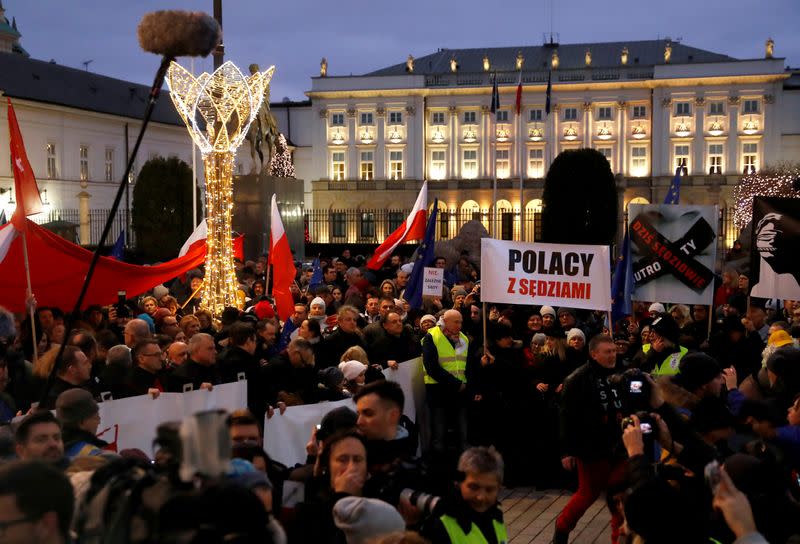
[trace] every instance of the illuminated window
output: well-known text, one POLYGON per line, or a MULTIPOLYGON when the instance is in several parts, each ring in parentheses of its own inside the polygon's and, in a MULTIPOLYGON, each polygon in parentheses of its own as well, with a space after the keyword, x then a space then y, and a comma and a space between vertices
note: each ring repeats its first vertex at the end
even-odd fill
POLYGON ((56 153, 56 145, 53 143, 48 143, 46 147, 47 163, 46 162, 47 170, 47 177, 51 179, 57 178, 56 153))
POLYGON ((612 107, 599 107, 597 111, 597 120, 612 120, 612 107))
POLYGON ((344 118, 344 113, 333 113, 331 116, 331 125, 334 126, 344 126, 345 124, 344 118))
POLYGON ((743 107, 743 114, 755 114, 759 113, 759 100, 745 100, 743 107))
POLYGON ((362 112, 360 115, 360 124, 363 125, 372 125, 374 124, 373 119, 373 114, 370 112, 362 112))
POLYGON ((433 179, 440 180, 445 178, 446 174, 446 168, 445 151, 432 151, 431 158, 431 172, 433 179))
POLYGON ((691 116, 691 107, 690 103, 686 102, 679 102, 675 104, 675 116, 691 116))
POLYGON ((364 212, 360 214, 360 238, 375 238, 375 214, 371 212, 364 212))
POLYGON ((496 121, 499 123, 503 123, 508 122, 508 110, 498 110, 496 113, 496 121))
POLYGON ((528 175, 532 178, 544 178, 544 169, 543 148, 535 148, 529 150, 528 169, 528 175))
POLYGON ((577 120, 577 108, 565 108, 564 111, 564 121, 573 121, 577 120))
POLYGON ((374 179, 374 164, 373 151, 367 152, 361 152, 360 171, 360 180, 370 181, 374 179))
POLYGON ((641 146, 635 146, 631 148, 631 168, 633 176, 644 176, 647 172, 647 147, 641 146))
POLYGON ((476 112, 474 111, 467 111, 465 112, 464 113, 464 119, 463 123, 466 124, 475 124, 476 122, 476 112))
POLYGON ((509 150, 505 149, 497 149, 496 152, 496 171, 497 177, 501 179, 505 179, 509 177, 510 171, 509 150))
POLYGON ((472 179, 477 177, 477 150, 463 150, 462 176, 463 178, 472 179))
POLYGON ((708 154, 709 174, 722 174, 723 146, 722 144, 709 144, 708 149, 708 154))
POLYGON ((345 176, 345 152, 336 152, 332 154, 332 179, 335 181, 340 181, 344 180, 345 176))
POLYGON ((709 106, 709 115, 724 115, 724 106, 723 102, 711 102, 709 106))
POLYGON ((89 180, 89 169, 88 150, 88 146, 82 145, 81 144, 79 153, 80 155, 80 180, 85 181, 89 180))
POLYGON ((114 148, 105 148, 105 181, 109 182, 113 181, 114 173, 114 148))
POLYGON ((444 125, 445 123, 445 112, 433 112, 432 115, 432 124, 435 125, 444 125))
POLYGON ((758 143, 743 143, 743 153, 744 173, 748 174, 757 172, 758 148, 758 143))
POLYGON ((541 109, 532 109, 531 111, 530 109, 530 114, 529 121, 533 122, 537 122, 542 121, 543 116, 542 111, 541 109))
POLYGON ((642 119, 647 117, 647 107, 643 105, 633 106, 633 119, 642 119))
POLYGON ((396 111, 389 113, 389 123, 392 124, 401 124, 403 123, 402 116, 402 112, 396 111))
POLYGON ((674 149, 675 151, 675 169, 681 168, 685 167, 688 171, 689 162, 690 146, 688 145, 676 145, 674 149))
POLYGON ((403 151, 390 151, 390 179, 394 180, 398 180, 403 179, 403 151))

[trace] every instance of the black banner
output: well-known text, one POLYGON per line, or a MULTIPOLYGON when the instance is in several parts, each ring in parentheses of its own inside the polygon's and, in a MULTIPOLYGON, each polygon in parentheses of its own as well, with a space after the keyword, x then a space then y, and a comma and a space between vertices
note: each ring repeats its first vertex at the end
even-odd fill
POLYGON ((750 293, 754 297, 787 299, 800 300, 800 198, 755 197, 753 203, 752 225, 750 293))

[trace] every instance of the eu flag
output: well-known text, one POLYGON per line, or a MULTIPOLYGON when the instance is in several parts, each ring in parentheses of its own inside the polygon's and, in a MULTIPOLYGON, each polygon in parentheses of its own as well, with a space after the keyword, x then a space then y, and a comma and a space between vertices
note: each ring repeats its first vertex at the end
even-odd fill
POLYGON ((323 272, 321 268, 320 263, 319 257, 314 259, 312 264, 313 268, 312 276, 309 281, 309 292, 315 293, 317 288, 324 283, 323 276, 323 272))
POLYGON ((124 251, 125 233, 124 229, 120 231, 120 232, 116 241, 109 254, 109 257, 113 258, 119 261, 124 261, 124 251))
POLYGON ((611 286, 612 304, 611 315, 612 313, 612 321, 616 323, 619 319, 632 314, 632 308, 631 297, 633 289, 633 278, 632 263, 630 253, 630 239, 628 233, 626 232, 615 268, 611 286))
POLYGON ((680 194, 680 177, 681 167, 677 167, 675 175, 665 197, 664 204, 679 204, 680 194))
POLYGON ((423 284, 424 268, 432 265, 435 257, 434 252, 434 241, 437 215, 438 211, 438 199, 435 199, 433 210, 428 220, 424 238, 417 251, 417 256, 405 290, 405 297, 411 309, 421 308, 422 304, 422 288, 423 284))
POLYGON ((297 328, 292 320, 293 319, 287 319, 284 324, 278 341, 277 349, 279 352, 285 350, 289 343, 291 339, 291 335, 297 328))

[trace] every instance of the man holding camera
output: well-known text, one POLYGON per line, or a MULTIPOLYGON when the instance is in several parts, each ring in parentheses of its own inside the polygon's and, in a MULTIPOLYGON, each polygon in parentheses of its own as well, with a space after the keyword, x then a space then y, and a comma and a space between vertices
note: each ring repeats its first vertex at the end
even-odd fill
MULTIPOLYGON (((621 435, 620 424, 630 404, 629 397, 648 396, 643 402, 650 405, 661 402, 649 379, 644 374, 633 380, 618 379, 617 350, 612 337, 598 334, 589 342, 590 361, 566 378, 562 395, 561 416, 562 465, 568 470, 578 469, 579 488, 557 518, 553 542, 557 544, 568 543, 569 535, 585 512, 606 489, 625 481, 625 458, 620 446, 621 435)), ((622 519, 618 512, 612 512, 612 540, 616 543, 622 519)))

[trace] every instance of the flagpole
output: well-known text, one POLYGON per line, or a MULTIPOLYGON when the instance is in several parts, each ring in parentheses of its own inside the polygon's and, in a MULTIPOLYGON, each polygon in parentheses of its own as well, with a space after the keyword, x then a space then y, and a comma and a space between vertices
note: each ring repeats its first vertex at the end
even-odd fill
POLYGON ((487 341, 488 343, 487 332, 487 304, 484 300, 482 303, 482 318, 483 340, 484 354, 488 354, 487 341))
POLYGON ((489 115, 495 118, 494 123, 490 118, 490 135, 495 135, 490 141, 490 147, 492 155, 492 162, 490 163, 493 171, 493 182, 492 205, 493 214, 492 215, 492 237, 496 239, 498 238, 497 231, 497 155, 496 134, 496 113, 489 115), (494 131, 492 131, 492 126, 494 126, 494 131))
MULTIPOLYGON (((521 92, 520 97, 516 111, 518 158, 519 180, 519 203, 520 231, 520 241, 525 242, 525 221, 524 212, 525 210, 523 177, 524 179, 524 156, 522 152, 523 148, 522 125, 522 115, 521 92)), ((520 67, 519 82, 519 88, 521 91, 522 81, 522 70, 520 67)))
MULTIPOLYGON (((197 177, 196 173, 197 169, 196 160, 196 152, 194 140, 193 139, 191 147, 192 149, 192 206, 193 230, 197 225, 197 177)), ((191 57, 190 64, 191 75, 194 77, 194 57, 191 57)))
MULTIPOLYGON (((29 301, 32 296, 32 287, 29 264, 26 229, 22 230, 23 246, 23 252, 24 266, 26 274, 27 286, 27 297, 29 301)), ((34 309, 33 304, 28 304, 31 325, 33 352, 33 364, 38 360, 38 351, 34 313, 34 309)))

